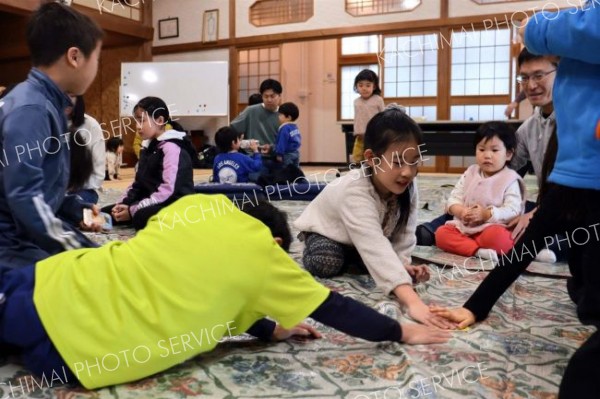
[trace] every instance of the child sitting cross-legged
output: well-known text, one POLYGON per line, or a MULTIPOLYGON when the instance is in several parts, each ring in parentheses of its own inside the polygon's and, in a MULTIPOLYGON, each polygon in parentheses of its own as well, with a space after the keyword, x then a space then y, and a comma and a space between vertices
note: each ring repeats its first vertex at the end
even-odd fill
POLYGON ((262 165, 262 159, 258 147, 258 141, 254 140, 249 140, 249 148, 254 153, 252 157, 239 152, 241 144, 240 135, 232 128, 227 126, 219 129, 215 136, 215 141, 220 153, 215 157, 213 169, 213 181, 220 183, 240 183, 249 182, 249 173, 260 172, 262 165))
POLYGON ((194 192, 192 160, 189 149, 190 143, 184 139, 186 135, 181 126, 172 120, 166 103, 158 97, 144 97, 134 108, 134 117, 141 136, 144 140, 140 154, 140 159, 134 181, 127 189, 125 193, 116 204, 105 206, 101 211, 112 214, 114 224, 131 224, 137 230, 143 229, 149 218, 156 214, 159 210, 184 196, 194 192))
POLYGON ((476 164, 469 167, 459 180, 452 192, 447 204, 447 211, 455 217, 435 232, 436 244, 442 250, 464 256, 476 256, 498 263, 498 254, 507 253, 512 249, 514 242, 505 224, 523 212, 525 187, 521 177, 513 170, 506 166, 512 157, 516 146, 516 136, 514 131, 508 124, 501 122, 488 122, 479 127, 475 134, 476 164))

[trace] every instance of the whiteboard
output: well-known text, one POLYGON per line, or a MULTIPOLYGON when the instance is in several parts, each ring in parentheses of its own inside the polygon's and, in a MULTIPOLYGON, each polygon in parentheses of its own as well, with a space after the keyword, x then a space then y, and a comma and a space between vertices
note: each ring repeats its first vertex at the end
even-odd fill
POLYGON ((120 110, 121 116, 132 116, 133 108, 141 98, 148 96, 154 96, 163 99, 167 105, 172 116, 228 116, 228 63, 222 61, 214 62, 157 62, 121 63, 120 110))

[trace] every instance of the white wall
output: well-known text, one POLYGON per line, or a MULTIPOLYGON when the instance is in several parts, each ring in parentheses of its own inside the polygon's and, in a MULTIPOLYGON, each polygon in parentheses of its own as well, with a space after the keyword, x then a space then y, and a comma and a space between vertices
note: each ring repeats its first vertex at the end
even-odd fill
MULTIPOLYGON (((153 61, 160 62, 178 62, 201 61, 225 61, 229 62, 229 51, 226 49, 216 49, 218 50, 201 51, 153 56, 153 61)), ((221 127, 229 124, 229 117, 200 117, 181 117, 178 121, 185 128, 189 130, 204 130, 206 135, 210 138, 210 142, 214 145, 214 135, 217 129, 221 127)), ((202 87, 191 87, 190 90, 202 90, 202 87)), ((210 75, 205 78, 210 80, 210 75)))
POLYGON ((155 35, 153 45, 158 46, 195 42, 200 42, 202 39, 202 28, 204 11, 215 9, 219 9, 218 34, 218 39, 229 39, 229 2, 225 0, 155 0, 153 3, 153 25, 155 29, 155 35), (159 32, 159 28, 158 20, 172 17, 179 17, 179 37, 167 39, 158 39, 159 32))
POLYGON ((544 10, 550 12, 558 8, 571 7, 579 4, 580 0, 524 1, 520 1, 500 3, 495 3, 479 5, 471 0, 449 0, 449 17, 457 17, 478 15, 502 13, 507 15, 509 23, 512 15, 515 21, 521 19, 525 16, 522 11, 530 11, 535 12, 544 10))
POLYGON ((345 3, 343 0, 314 0, 314 16, 303 23, 290 24, 260 27, 256 27, 249 22, 249 8, 256 0, 236 0, 236 37, 242 37, 320 29, 337 28, 373 24, 421 20, 426 19, 435 19, 440 17, 440 0, 422 0, 420 5, 412 11, 373 16, 354 17, 346 12, 344 7, 345 3))

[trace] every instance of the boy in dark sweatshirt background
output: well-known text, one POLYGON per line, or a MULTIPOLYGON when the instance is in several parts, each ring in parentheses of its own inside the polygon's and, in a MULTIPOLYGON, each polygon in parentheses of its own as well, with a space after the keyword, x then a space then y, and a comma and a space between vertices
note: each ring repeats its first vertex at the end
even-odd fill
POLYGON ((258 148, 259 142, 251 139, 249 148, 253 153, 252 157, 239 152, 241 141, 238 133, 232 127, 222 127, 217 132, 215 136, 215 141, 220 153, 215 158, 213 170, 213 181, 221 183, 241 183, 250 181, 249 176, 252 173, 256 175, 262 170, 262 159, 258 148))

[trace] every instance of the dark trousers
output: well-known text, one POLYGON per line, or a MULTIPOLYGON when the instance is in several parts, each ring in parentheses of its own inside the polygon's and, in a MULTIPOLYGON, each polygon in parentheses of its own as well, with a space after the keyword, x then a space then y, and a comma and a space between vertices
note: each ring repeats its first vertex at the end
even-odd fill
POLYGON ((90 189, 83 189, 79 191, 72 194, 78 195, 84 202, 93 204, 97 204, 99 199, 99 196, 96 190, 90 189))
MULTIPOLYGON (((552 184, 549 188, 521 239, 516 243, 511 253, 502 256, 498 266, 492 271, 465 305, 481 317, 530 263, 538 252, 552 241, 557 242, 561 248, 568 247, 569 251, 568 262, 572 277, 567 282, 567 289, 571 299, 576 303, 578 317, 582 323, 600 327, 600 190, 578 189, 552 184)), ((600 391, 600 336, 597 331, 577 350, 568 363, 560 388, 560 398, 568 399, 597 398, 600 391)))
POLYGON ((304 235, 305 247, 302 260, 305 269, 314 276, 327 278, 340 275, 348 271, 350 272, 367 273, 366 267, 355 247, 337 242, 319 234, 315 233, 301 233, 304 235))
MULTIPOLYGON (((42 324, 33 301, 33 297, 35 282, 35 267, 30 265, 19 269, 11 270, 3 274, 0 283, 0 293, 5 294, 5 302, 0 305, 0 347, 9 349, 11 354, 21 355, 26 368, 32 371, 38 376, 44 376, 49 379, 54 373, 62 378, 63 382, 76 382, 77 380, 65 363, 51 341, 42 324)), ((21 392, 17 391, 19 396, 27 391, 21 392)))

